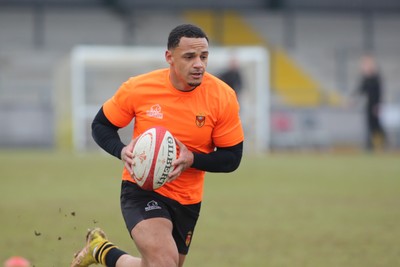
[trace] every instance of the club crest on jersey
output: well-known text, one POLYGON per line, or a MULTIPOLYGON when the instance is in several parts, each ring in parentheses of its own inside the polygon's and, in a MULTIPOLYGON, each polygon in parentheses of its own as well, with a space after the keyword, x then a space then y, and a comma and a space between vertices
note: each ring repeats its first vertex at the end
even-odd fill
POLYGON ((206 117, 204 114, 198 114, 200 115, 196 115, 196 124, 198 127, 202 127, 205 123, 206 117))

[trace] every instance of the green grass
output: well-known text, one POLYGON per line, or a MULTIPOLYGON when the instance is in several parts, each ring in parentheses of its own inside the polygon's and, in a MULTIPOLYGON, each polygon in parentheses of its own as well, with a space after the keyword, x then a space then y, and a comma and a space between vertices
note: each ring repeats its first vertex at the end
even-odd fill
MULTIPOLYGON (((240 266, 303 267, 357 267, 400 266, 400 167, 398 155, 353 154, 349 155, 305 154, 278 154, 260 157, 245 156, 239 169, 233 174, 207 174, 202 212, 185 266, 230 267, 240 266)), ((2 151, 0 155, 0 207, 1 225, 0 262, 12 255, 22 255, 31 260, 36 267, 69 266, 72 254, 82 246, 86 229, 95 226, 102 227, 118 246, 128 252, 137 255, 135 247, 128 234, 121 216, 119 205, 120 174, 122 165, 119 161, 103 154, 88 154, 80 156, 64 153, 15 151, 2 151)))

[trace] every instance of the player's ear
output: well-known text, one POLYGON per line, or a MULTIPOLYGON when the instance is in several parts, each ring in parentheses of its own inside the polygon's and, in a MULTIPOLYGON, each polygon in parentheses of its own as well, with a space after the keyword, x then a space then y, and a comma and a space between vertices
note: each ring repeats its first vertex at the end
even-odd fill
POLYGON ((171 65, 173 61, 172 58, 172 52, 170 50, 166 50, 165 54, 165 58, 167 62, 167 63, 171 65))

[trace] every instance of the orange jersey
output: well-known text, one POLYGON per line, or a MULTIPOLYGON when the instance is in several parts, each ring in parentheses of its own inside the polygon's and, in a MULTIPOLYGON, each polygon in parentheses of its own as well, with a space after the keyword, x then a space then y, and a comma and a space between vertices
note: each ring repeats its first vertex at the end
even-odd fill
MULTIPOLYGON (((122 128, 128 125, 135 118, 133 138, 138 136, 148 129, 155 126, 162 126, 167 129, 191 151, 199 153, 210 153, 217 147, 227 147, 235 145, 243 141, 244 135, 239 115, 239 105, 234 91, 223 82, 209 73, 205 73, 201 85, 189 92, 183 92, 174 88, 169 79, 169 69, 162 69, 134 77, 123 83, 114 96, 103 104, 103 109, 106 116, 114 125, 122 128)), ((205 171, 190 168, 185 171, 175 180, 156 190, 160 194, 173 199, 183 204, 193 204, 198 203, 202 200, 205 171)), ((128 171, 124 167, 122 179, 134 182, 128 171)))

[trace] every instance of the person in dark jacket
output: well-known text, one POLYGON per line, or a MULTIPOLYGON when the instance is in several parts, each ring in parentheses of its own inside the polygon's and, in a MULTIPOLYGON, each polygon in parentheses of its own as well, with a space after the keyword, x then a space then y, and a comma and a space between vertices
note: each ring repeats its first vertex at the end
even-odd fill
POLYGON ((382 83, 380 74, 375 59, 370 55, 366 55, 362 57, 361 62, 360 71, 361 69, 361 78, 359 84, 358 93, 366 97, 366 101, 365 110, 367 131, 366 140, 366 148, 370 150, 383 145, 385 141, 385 133, 380 120, 380 113, 382 98, 382 83))
POLYGON ((239 63, 236 57, 232 56, 229 61, 229 65, 227 69, 218 75, 218 77, 226 83, 232 88, 233 88, 239 99, 242 89, 242 78, 239 67, 239 63))

